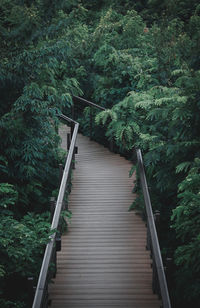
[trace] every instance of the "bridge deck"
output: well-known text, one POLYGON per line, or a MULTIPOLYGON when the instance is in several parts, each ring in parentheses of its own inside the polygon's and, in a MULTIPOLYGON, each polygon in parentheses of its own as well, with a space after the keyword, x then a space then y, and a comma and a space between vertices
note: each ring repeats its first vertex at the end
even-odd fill
POLYGON ((79 134, 77 143, 79 153, 76 157, 76 167, 73 177, 73 185, 69 200, 69 206, 73 214, 68 233, 62 237, 62 251, 58 253, 57 273, 54 284, 50 285, 51 308, 107 308, 111 307, 124 308, 128 307, 137 308, 156 308, 161 306, 157 296, 152 293, 152 273, 149 252, 145 250, 146 238, 146 227, 140 217, 133 212, 128 212, 129 207, 133 200, 134 196, 132 192, 134 178, 129 178, 128 174, 131 167, 131 163, 118 155, 112 153, 107 149, 79 134))

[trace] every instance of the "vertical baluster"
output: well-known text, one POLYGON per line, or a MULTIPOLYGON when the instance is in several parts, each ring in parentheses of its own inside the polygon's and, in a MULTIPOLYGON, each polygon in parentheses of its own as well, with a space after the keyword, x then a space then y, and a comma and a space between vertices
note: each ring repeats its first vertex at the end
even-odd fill
POLYGON ((153 271, 152 276, 153 274, 152 281, 152 286, 154 294, 156 294, 160 297, 161 297, 159 283, 157 270, 156 265, 154 258, 154 256, 152 256, 153 261, 152 266, 152 273, 153 271))
POLYGON ((56 236, 56 252, 61 251, 61 237, 59 233, 57 233, 56 236))
POLYGON ((69 150, 71 142, 71 136, 69 132, 67 135, 67 150, 69 150))
MULTIPOLYGON (((48 276, 47 280, 48 282, 51 278, 55 278, 57 267, 57 263, 56 263, 57 261, 56 250, 54 246, 52 253, 51 260, 52 265, 51 263, 52 266, 53 264, 53 269, 51 266, 50 269, 48 271, 48 276)), ((55 210, 56 202, 56 201, 55 197, 51 197, 50 202, 51 221, 52 222, 55 210)), ((49 297, 48 296, 48 290, 44 289, 46 290, 43 292, 47 292, 47 293, 47 294, 43 296, 45 297, 49 297)), ((48 289, 48 285, 47 288, 48 289)))
POLYGON ((75 150, 73 151, 72 162, 72 169, 75 169, 75 150))
MULTIPOLYGON (((71 137, 72 139, 74 129, 74 125, 75 125, 72 121, 70 127, 71 125, 71 137)), ((74 120, 75 115, 74 106, 73 104, 72 109, 72 119, 74 120)))
POLYGON ((159 234, 160 224, 160 211, 158 210, 156 210, 154 214, 154 219, 157 231, 158 235, 159 234))
POLYGON ((148 220, 146 225, 147 227, 147 239, 146 248, 147 250, 151 250, 151 239, 149 225, 148 220))
POLYGON ((31 307, 31 303, 32 304, 35 292, 34 279, 33 277, 29 277, 27 278, 28 294, 28 302, 31 307))
POLYGON ((50 280, 51 282, 51 279, 56 277, 57 267, 57 255, 56 242, 56 238, 54 244, 51 257, 50 264, 48 271, 46 283, 45 290, 47 287, 47 292, 48 290, 48 284, 50 280))
MULTIPOLYGON (((75 151, 73 151, 72 162, 72 169, 75 169, 75 151)), ((73 136, 74 126, 75 125, 73 122, 71 125, 71 137, 70 142, 71 144, 72 134, 73 136)))

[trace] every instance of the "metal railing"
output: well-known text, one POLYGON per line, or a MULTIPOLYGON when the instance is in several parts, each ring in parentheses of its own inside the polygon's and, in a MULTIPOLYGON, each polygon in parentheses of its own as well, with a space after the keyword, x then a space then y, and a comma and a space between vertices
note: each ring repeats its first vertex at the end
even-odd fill
POLYGON ((147 249, 151 251, 153 276, 153 291, 161 297, 163 305, 163 308, 171 308, 171 306, 168 289, 167 283, 164 270, 162 258, 158 238, 152 208, 148 187, 145 173, 142 155, 141 150, 137 149, 136 151, 137 155, 137 160, 139 169, 140 181, 143 193, 145 204, 146 215, 147 221, 147 249))
MULTIPOLYGON (((147 249, 151 250, 153 277, 152 276, 153 285, 153 291, 161 297, 163 308, 171 308, 171 306, 162 258, 153 214, 146 178, 141 150, 137 148, 137 159, 140 177, 140 181, 144 197, 147 222, 147 249)), ((75 149, 75 145, 79 124, 75 121, 69 118, 64 115, 60 115, 61 118, 67 121, 71 122, 71 142, 67 159, 62 179, 52 224, 51 230, 57 230, 65 192, 66 185, 74 157, 75 149)), ((51 237, 50 242, 47 244, 36 291, 34 301, 32 308, 47 308, 48 288, 48 271, 55 243, 56 231, 51 237)), ((97 108, 103 111, 105 108, 79 97, 75 96, 73 98, 74 103, 83 103, 91 107, 97 108)), ((90 123, 93 118, 92 111, 90 114, 90 123)), ((110 144, 110 150, 112 150, 113 144, 113 140, 110 144)), ((90 130, 93 126, 90 124, 90 130)), ((73 111, 71 115, 75 115, 73 111)))
POLYGON ((81 102, 87 105, 87 106, 94 107, 103 111, 107 109, 99 105, 87 100, 77 96, 73 96, 73 100, 76 104, 76 102, 81 102))
POLYGON ((73 124, 73 132, 70 146, 65 165, 58 195, 56 203, 55 210, 51 226, 51 230, 55 230, 55 232, 51 235, 50 240, 46 247, 39 277, 37 285, 34 299, 32 308, 48 307, 48 284, 49 280, 48 277, 51 261, 55 251, 56 234, 59 224, 61 212, 63 205, 66 187, 71 170, 74 157, 76 140, 79 126, 79 123, 69 118, 64 115, 59 115, 59 117, 73 124))

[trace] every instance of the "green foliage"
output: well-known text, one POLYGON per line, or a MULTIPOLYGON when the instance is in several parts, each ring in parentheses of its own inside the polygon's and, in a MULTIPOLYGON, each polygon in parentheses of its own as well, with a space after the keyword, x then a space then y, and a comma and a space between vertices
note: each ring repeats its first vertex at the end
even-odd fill
POLYGON ((81 93, 76 77, 70 75, 69 69, 73 62, 71 55, 70 47, 62 30, 60 25, 57 29, 58 18, 63 22, 64 16, 57 9, 62 7, 64 2, 51 3, 51 12, 47 13, 48 1, 40 1, 25 3, 12 2, 6 0, 1 3, 1 12, 0 27, 2 27, 2 44, 0 48, 3 55, 0 62, 1 90, 0 103, 0 137, 2 141, 0 148, 3 162, 3 182, 15 183, 19 196, 16 208, 24 212, 30 211, 37 204, 36 210, 38 211, 47 204, 51 190, 55 188, 52 184, 52 176, 58 178, 57 165, 59 160, 57 147, 59 143, 59 139, 55 131, 58 121, 56 115, 66 105, 70 106, 72 100, 71 95, 81 93), (42 19, 45 10, 49 20, 42 19))
MULTIPOLYGON (((93 60, 96 75, 92 78, 97 81, 93 85, 94 91, 91 98, 108 108, 114 105, 112 108, 100 113, 96 117, 96 123, 106 126, 106 137, 113 138, 122 151, 130 150, 134 147, 140 147, 143 153, 153 207, 161 211, 162 228, 160 236, 161 244, 164 257, 171 256, 175 253, 176 278, 172 283, 171 287, 176 289, 176 296, 172 290, 174 304, 181 306, 199 303, 199 285, 198 272, 200 252, 196 248, 199 243, 198 221, 200 217, 197 204, 199 203, 198 192, 191 193, 187 183, 185 187, 184 198, 188 203, 183 206, 179 201, 181 193, 176 194, 179 186, 183 184, 189 171, 200 154, 199 149, 200 142, 199 135, 199 88, 200 84, 199 65, 199 56, 197 51, 199 47, 199 17, 198 8, 194 9, 197 1, 192 2, 193 9, 189 8, 186 0, 179 8, 172 2, 164 3, 160 6, 156 2, 150 4, 155 14, 146 19, 156 19, 162 6, 166 14, 158 23, 145 28, 145 24, 140 24, 139 19, 135 18, 135 26, 139 30, 128 35, 133 41, 129 40, 130 45, 126 45, 125 37, 119 32, 119 27, 123 28, 123 18, 114 8, 104 12, 94 34, 98 39, 99 49, 94 53, 93 60), (174 7, 178 14, 181 19, 174 18, 174 7), (182 301, 181 293, 185 289, 185 296, 182 301), (178 217, 184 218, 184 223, 179 221, 178 217), (195 202, 196 206, 192 207, 190 203, 195 202), (185 12, 181 11, 180 7, 185 8, 185 12), (184 215, 186 208, 189 213, 184 215), (187 283, 188 278, 190 282, 190 287, 187 283)), ((132 207, 142 210, 143 202, 139 195, 132 207)), ((198 172, 196 168, 194 176, 198 184, 198 172)), ((127 24, 129 16, 126 11, 127 24)))
POLYGON ((18 302, 14 301, 16 302, 11 301, 3 300, 5 299, 0 299, 0 303, 1 307, 8 308, 25 308, 25 303, 17 301, 18 302))
POLYGON ((18 198, 18 194, 16 190, 14 189, 13 185, 6 183, 0 183, 0 207, 7 210, 8 206, 13 205, 15 204, 18 198))
MULTIPOLYGON (((14 305, 14 303, 6 300, 4 293, 11 288, 10 284, 12 280, 15 281, 15 288, 17 288, 17 284, 21 284, 21 288, 24 289, 25 285, 22 279, 27 279, 27 277, 34 277, 37 279, 41 264, 43 254, 45 246, 49 239, 50 232, 49 213, 37 214, 29 213, 23 217, 20 221, 15 219, 10 211, 9 213, 4 210, 0 216, 1 220, 0 229, 0 243, 1 259, 0 280, 2 303, 3 307, 25 307, 22 302, 27 301, 27 294, 23 292, 18 294, 19 303, 14 305)), ((8 292, 11 299, 12 299, 12 292, 8 292)))
POLYGON ((40 257, 49 238, 50 232, 50 225, 48 221, 49 219, 49 213, 37 214, 29 213, 19 221, 15 220, 12 215, 1 217, 0 236, 0 244, 2 256, 1 261, 7 276, 16 273, 20 272, 21 276, 25 275, 36 276, 38 272, 38 262, 40 262, 40 257))
MULTIPOLYGON (((153 207, 161 211, 162 227, 160 237, 163 257, 175 255, 175 278, 170 287, 176 294, 172 292, 174 304, 182 308, 199 302, 199 206, 199 132, 200 128, 199 115, 200 104, 199 99, 200 78, 199 53, 200 22, 198 1, 159 1, 155 0, 131 1, 87 1, 83 0, 57 1, 42 0, 32 1, 18 1, 2 0, 0 4, 0 49, 1 53, 0 68, 0 153, 0 204, 2 211, 1 233, 9 233, 8 239, 2 238, 5 257, 3 266, 0 270, 1 281, 5 288, 7 274, 12 276, 13 270, 11 264, 7 265, 6 261, 14 252, 8 242, 14 243, 16 267, 20 275, 26 275, 38 269, 40 249, 35 238, 41 237, 41 248, 48 237, 47 226, 48 217, 42 214, 41 222, 37 213, 44 213, 48 208, 48 200, 52 191, 57 190, 58 176, 57 166, 61 159, 62 154, 58 147, 60 140, 56 132, 58 125, 56 114, 63 110, 68 113, 72 103, 72 95, 83 95, 108 109, 103 112, 94 111, 92 116, 97 118, 92 130, 92 137, 106 144, 106 139, 114 139, 120 152, 131 158, 133 146, 142 148, 153 207), (31 252, 35 248, 36 253, 32 260, 28 250, 29 244, 31 252), (20 248, 26 260, 23 268, 21 261, 20 248), (21 239, 23 231, 28 236, 21 239), (7 223, 13 226, 7 231, 7 223)), ((77 110, 77 117, 85 134, 90 135, 90 108, 86 108, 82 114, 77 110)), ((138 178, 136 184, 138 196, 133 206, 143 212, 143 200, 139 190, 138 178)), ((4 307, 12 307, 13 300, 4 298, 4 307)))
POLYGON ((178 206, 173 211, 172 219, 173 225, 172 225, 175 230, 180 243, 175 252, 175 262, 178 268, 176 276, 177 284, 177 291, 179 295, 184 283, 187 281, 188 286, 182 295, 187 303, 190 300, 198 302, 200 299, 199 285, 200 265, 199 259, 200 251, 199 249, 200 245, 200 211, 199 207, 200 197, 200 159, 196 158, 186 177, 179 185, 179 192, 178 196, 180 200, 178 206))
MULTIPOLYGON (((30 1, 18 1, 2 0, 0 4, 0 108, 0 197, 1 215, 0 230, 0 244, 1 258, 0 281, 3 301, 1 307, 27 307, 27 293, 25 281, 29 275, 34 277, 38 275, 43 255, 43 249, 49 238, 49 200, 53 191, 57 188, 59 181, 59 174, 58 165, 61 161, 63 156, 59 148, 60 139, 57 133, 58 122, 57 115, 65 107, 70 108, 72 101, 72 95, 82 94, 79 83, 72 71, 72 67, 76 70, 78 65, 72 56, 72 52, 65 28, 67 22, 70 23, 70 18, 66 21, 67 13, 61 10, 65 8, 65 1, 50 1, 46 0, 30 1), (21 290, 15 293, 16 288, 11 287, 14 280, 16 285, 22 284, 21 290)), ((79 76, 83 73, 79 68, 79 76)))

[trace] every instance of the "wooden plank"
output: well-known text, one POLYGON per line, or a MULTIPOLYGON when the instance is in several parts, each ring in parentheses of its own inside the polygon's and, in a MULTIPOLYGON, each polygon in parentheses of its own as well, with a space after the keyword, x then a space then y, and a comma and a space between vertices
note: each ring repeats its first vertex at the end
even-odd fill
POLYGON ((77 259, 61 258, 59 260, 59 265, 66 265, 66 269, 68 267, 74 267, 78 268, 80 266, 86 266, 88 263, 91 267, 93 265, 96 267, 100 266, 98 265, 104 266, 105 269, 106 267, 106 265, 113 267, 115 265, 120 266, 124 265, 129 266, 138 267, 138 263, 140 266, 141 264, 146 265, 151 264, 151 261, 147 258, 140 259, 142 258, 137 259, 129 258, 125 258, 123 261, 121 255, 118 259, 108 258, 104 259, 106 258, 99 259, 95 258, 87 259, 89 258, 83 259, 77 259))
POLYGON ((103 294, 103 299, 106 300, 106 299, 111 300, 132 300, 130 299, 139 300, 143 300, 145 296, 146 301, 147 300, 155 300, 156 298, 156 296, 152 294, 133 294, 135 293, 129 294, 114 293, 108 294, 105 292, 104 294, 100 293, 99 294, 97 293, 95 294, 91 292, 82 294, 68 294, 61 292, 61 289, 59 293, 54 294, 54 299, 61 299, 59 300, 65 299, 69 301, 70 300, 101 300, 103 294))
POLYGON ((160 308, 161 306, 160 304, 155 301, 153 302, 146 302, 130 301, 112 302, 107 304, 107 302, 105 302, 101 304, 100 301, 96 302, 86 302, 86 303, 82 301, 80 302, 70 302, 68 301, 67 303, 62 301, 53 301, 51 306, 49 307, 54 308, 69 308, 67 307, 74 308, 109 308, 113 307, 120 308, 147 308, 145 307, 152 308, 160 308))
MULTIPOLYGON (((146 287, 143 289, 140 288, 142 287, 137 285, 132 284, 132 285, 128 284, 122 285, 124 284, 112 284, 111 286, 103 284, 102 285, 98 284, 99 285, 91 284, 82 285, 80 284, 72 285, 66 286, 68 285, 59 284, 58 287, 58 295, 59 291, 64 292, 67 294, 73 294, 77 292, 77 294, 90 294, 90 289, 93 293, 98 294, 117 294, 115 293, 124 294, 142 294, 140 295, 151 294, 152 296, 152 289, 148 287, 146 287)), ((53 293, 57 291, 53 288, 54 286, 50 284, 49 289, 53 293)))
POLYGON ((129 307, 134 308, 132 307, 139 308, 147 308, 145 307, 151 308, 155 308, 160 307, 160 303, 157 299, 151 300, 147 299, 137 300, 124 300, 126 299, 118 300, 106 300, 102 299, 98 300, 87 300, 83 301, 82 299, 80 300, 66 300, 60 299, 62 300, 54 300, 52 304, 52 307, 61 308, 59 307, 66 308, 65 304, 69 306, 66 307, 80 308, 78 307, 91 307, 95 308, 97 307, 101 307, 105 308, 106 306, 109 307, 120 307, 124 308, 129 307), (63 305, 61 306, 58 305, 63 305))
MULTIPOLYGON (((134 282, 130 283, 122 282, 124 283, 118 282, 113 282, 112 284, 105 282, 99 282, 98 284, 94 283, 88 283, 90 282, 83 284, 78 282, 74 283, 73 282, 69 283, 67 282, 65 283, 61 282, 60 284, 59 280, 57 284, 57 289, 64 289, 65 292, 72 290, 87 290, 87 291, 91 289, 94 290, 108 290, 105 292, 115 292, 115 290, 121 290, 125 292, 130 290, 131 293, 142 293, 144 289, 144 295, 147 291, 152 293, 152 288, 147 284, 149 283, 141 282, 134 282)), ((49 286, 49 290, 53 293, 56 289, 54 288, 55 284, 50 283, 49 286)))

